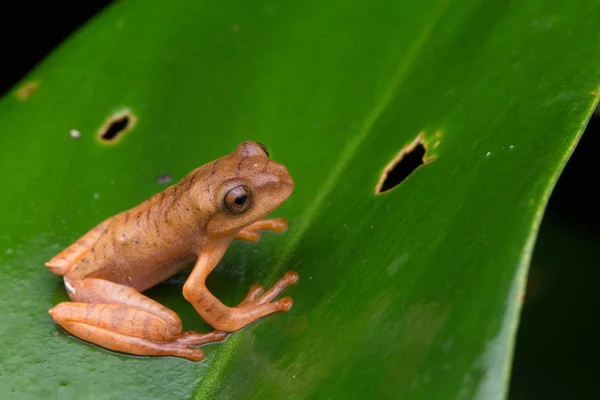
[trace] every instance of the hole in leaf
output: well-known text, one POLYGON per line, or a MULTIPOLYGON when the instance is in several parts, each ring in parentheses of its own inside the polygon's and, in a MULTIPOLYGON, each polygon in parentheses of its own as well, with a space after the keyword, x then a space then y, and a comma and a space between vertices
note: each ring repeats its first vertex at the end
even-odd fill
POLYGON ((376 194, 380 194, 388 191, 400 184, 402 182, 419 167, 433 160, 434 157, 425 158, 427 150, 422 132, 412 143, 404 147, 392 161, 385 168, 376 188, 376 194))
POLYGON ((132 129, 135 124, 136 120, 135 116, 128 110, 125 110, 114 115, 105 123, 103 127, 100 131, 100 139, 104 142, 114 142, 118 140, 123 134, 132 129))

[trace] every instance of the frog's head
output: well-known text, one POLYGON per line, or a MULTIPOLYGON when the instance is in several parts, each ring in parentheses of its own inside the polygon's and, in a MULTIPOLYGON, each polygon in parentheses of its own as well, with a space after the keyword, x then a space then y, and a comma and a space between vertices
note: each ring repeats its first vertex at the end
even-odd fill
POLYGON ((285 166, 270 159, 267 148, 262 144, 252 141, 245 141, 238 146, 234 153, 214 161, 210 167, 213 183, 211 193, 214 213, 207 225, 207 234, 227 234, 235 232, 267 216, 290 196, 294 187, 294 183, 285 166), (215 181, 215 175, 219 180, 217 185, 215 181))

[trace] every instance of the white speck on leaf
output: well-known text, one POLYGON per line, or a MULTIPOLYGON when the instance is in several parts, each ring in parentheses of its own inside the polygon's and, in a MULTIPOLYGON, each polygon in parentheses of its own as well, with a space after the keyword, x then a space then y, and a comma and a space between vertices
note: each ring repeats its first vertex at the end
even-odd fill
POLYGON ((486 154, 486 156, 490 156, 491 154, 492 153, 488 151, 486 154))
POLYGON ((166 184, 171 182, 173 178, 172 177, 171 175, 167 174, 162 174, 157 177, 157 182, 160 184, 166 184))
POLYGON ((552 28, 554 24, 558 19, 556 16, 546 16, 533 20, 531 25, 532 25, 534 29, 538 31, 542 30, 546 30, 552 28))
POLYGON ((79 130, 75 129, 71 129, 69 133, 70 137, 74 139, 77 139, 81 137, 81 132, 79 130))
POLYGON ((510 145, 509 148, 512 149, 514 148, 514 145, 510 145))

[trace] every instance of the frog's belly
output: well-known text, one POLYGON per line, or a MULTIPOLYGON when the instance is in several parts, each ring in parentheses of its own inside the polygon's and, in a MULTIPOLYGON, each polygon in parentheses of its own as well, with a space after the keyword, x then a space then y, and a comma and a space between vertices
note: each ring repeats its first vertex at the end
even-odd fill
POLYGON ((127 286, 132 287, 141 292, 146 290, 166 280, 194 262, 197 256, 193 254, 177 255, 172 255, 168 257, 157 255, 146 257, 141 254, 136 257, 129 257, 125 259, 116 258, 111 262, 110 268, 104 268, 92 277, 104 279, 127 286))

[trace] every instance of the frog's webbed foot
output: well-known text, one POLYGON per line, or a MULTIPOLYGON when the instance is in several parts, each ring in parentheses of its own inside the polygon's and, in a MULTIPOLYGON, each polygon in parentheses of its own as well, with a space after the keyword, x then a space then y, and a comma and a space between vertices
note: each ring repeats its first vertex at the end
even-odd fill
POLYGON ((73 279, 65 277, 65 286, 73 302, 60 303, 49 311, 54 320, 69 333, 84 340, 108 349, 130 354, 154 356, 175 356, 197 361, 204 359, 204 352, 195 346, 226 339, 227 333, 215 331, 204 334, 193 332, 182 333, 182 323, 176 313, 131 288, 100 279, 73 279))
POLYGON ((261 236, 261 231, 266 230, 276 232, 284 232, 287 228, 287 221, 283 218, 275 218, 273 219, 261 220, 254 223, 242 229, 235 237, 235 239, 248 241, 255 242, 259 240, 261 236))

